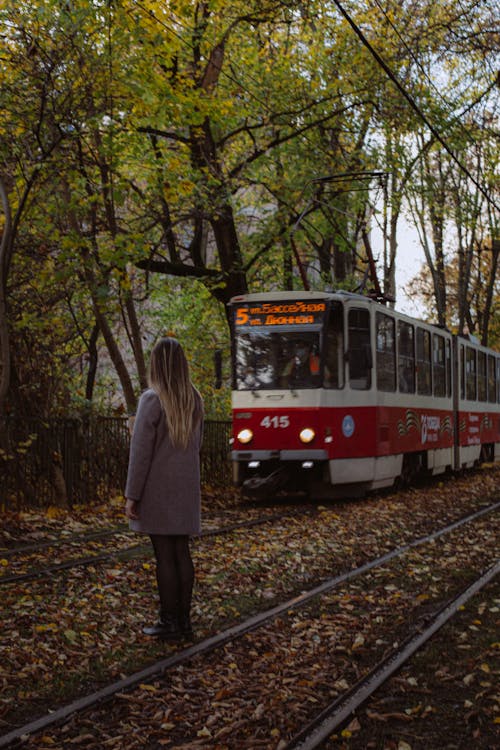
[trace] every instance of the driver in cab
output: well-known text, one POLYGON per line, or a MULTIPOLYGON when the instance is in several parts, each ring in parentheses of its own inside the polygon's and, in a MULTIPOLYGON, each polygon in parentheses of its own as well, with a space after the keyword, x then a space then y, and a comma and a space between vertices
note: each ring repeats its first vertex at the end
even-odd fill
POLYGON ((320 359, 315 347, 313 347, 306 341, 299 341, 295 343, 293 355, 285 365, 280 377, 280 383, 281 387, 294 387, 309 386, 313 385, 319 381, 320 367, 320 359))

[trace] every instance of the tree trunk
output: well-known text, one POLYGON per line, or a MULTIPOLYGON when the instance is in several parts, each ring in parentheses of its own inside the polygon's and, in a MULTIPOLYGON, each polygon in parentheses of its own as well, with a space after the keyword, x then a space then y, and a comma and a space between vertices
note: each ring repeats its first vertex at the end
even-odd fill
POLYGON ((221 269, 225 282, 222 288, 214 288, 213 293, 215 297, 226 304, 235 295, 248 293, 248 288, 234 218, 232 207, 227 203, 209 220, 213 230, 220 261, 221 269))
MULTIPOLYGON (((4 414, 6 401, 10 385, 11 360, 10 351, 10 343, 7 316, 7 277, 8 259, 12 240, 10 204, 3 180, 0 177, 0 196, 2 201, 4 214, 4 223, 0 245, 0 421, 4 414)), ((2 431, 0 422, 0 441, 2 431)))
POLYGON ((141 390, 146 389, 148 385, 147 370, 145 361, 141 335, 140 325, 138 320, 134 301, 131 293, 127 292, 125 299, 125 309, 127 314, 128 322, 127 330, 128 330, 130 342, 132 347, 136 364, 141 390))
POLYGON ((494 290, 499 265, 500 249, 500 239, 493 239, 492 240, 491 254, 492 254, 489 277, 487 282, 486 297, 483 311, 482 322, 482 329, 480 332, 482 345, 487 346, 488 342, 489 327, 493 302, 494 290))
POLYGON ((89 361, 89 367, 86 380, 85 399, 91 403, 93 397, 93 393, 98 363, 98 357, 97 342, 100 331, 99 326, 96 324, 93 329, 88 343, 89 361))
POLYGON ((93 273, 89 266, 88 259, 84 258, 84 273, 91 297, 95 318, 106 344, 108 351, 110 357, 121 384, 126 404, 127 410, 130 414, 135 413, 137 405, 137 400, 131 378, 126 365, 107 319, 101 307, 96 291, 98 285, 93 273))

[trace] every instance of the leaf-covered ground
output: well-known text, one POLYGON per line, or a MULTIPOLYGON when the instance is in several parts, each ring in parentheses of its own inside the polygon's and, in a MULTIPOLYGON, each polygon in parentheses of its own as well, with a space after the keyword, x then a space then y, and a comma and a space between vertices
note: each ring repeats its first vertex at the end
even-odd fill
MULTIPOLYGON (((267 608, 328 577, 354 567, 487 504, 498 492, 500 469, 489 467, 470 475, 399 493, 352 502, 319 506, 318 512, 299 515, 192 543, 197 576, 194 610, 197 638, 205 637, 253 612, 267 608)), ((248 728, 241 728, 241 747, 278 747, 287 729, 287 717, 302 704, 317 702, 318 683, 294 672, 293 662, 280 684, 294 686, 289 705, 276 687, 276 669, 287 661, 293 643, 321 669, 323 648, 334 643, 335 675, 324 675, 324 695, 343 689, 344 682, 355 677, 357 661, 374 632, 367 627, 376 624, 378 645, 383 648, 384 628, 389 632, 410 614, 425 613, 426 605, 445 596, 451 582, 462 583, 494 553, 496 539, 490 518, 458 556, 450 546, 454 537, 435 543, 436 557, 444 573, 436 575, 417 547, 400 567, 397 563, 324 598, 325 611, 291 616, 266 640, 265 631, 258 631, 256 644, 248 635, 238 661, 230 651, 213 655, 212 674, 200 675, 201 683, 192 690, 201 696, 221 673, 227 678, 207 704, 206 721, 193 731, 197 747, 238 747, 227 743, 249 712, 258 721, 269 714, 273 722, 261 724, 261 736, 247 736, 248 728), (264 678, 247 686, 250 703, 243 701, 239 712, 233 704, 223 706, 233 685, 251 664, 264 678), (274 689, 277 698, 270 714, 266 702, 274 689)), ((149 552, 137 557, 109 562, 2 589, 2 618, 4 629, 0 658, 0 719, 4 732, 140 668, 171 652, 175 647, 152 642, 140 633, 142 624, 155 618, 154 569, 149 552)), ((66 531, 74 534, 123 522, 121 501, 104 508, 77 509, 70 514, 51 512, 6 515, 4 548, 66 531)), ((167 701, 164 688, 144 687, 146 697, 161 689, 163 695, 161 722, 153 722, 155 747, 179 742, 186 728, 175 719, 175 681, 172 695, 167 701)), ((227 508, 232 519, 261 513, 257 509, 238 508, 234 493, 205 492, 204 501, 206 514, 227 508)), ((144 748, 147 744, 113 744, 123 731, 116 726, 107 739, 107 746, 144 748)), ((334 742, 355 742, 360 731, 355 723, 334 742)), ((140 727, 143 708, 139 700, 132 720, 140 727)), ((495 729, 496 714, 484 722, 495 729)), ((8 570, 9 558, 2 558, 2 566, 8 570)), ((92 747, 89 736, 83 744, 92 747)))
POLYGON ((428 645, 414 656, 395 677, 375 693, 371 701, 350 721, 349 725, 323 745, 326 750, 467 750, 473 749, 495 750, 500 746, 499 637, 500 615, 500 582, 495 580, 466 604, 459 613, 434 636, 428 645))

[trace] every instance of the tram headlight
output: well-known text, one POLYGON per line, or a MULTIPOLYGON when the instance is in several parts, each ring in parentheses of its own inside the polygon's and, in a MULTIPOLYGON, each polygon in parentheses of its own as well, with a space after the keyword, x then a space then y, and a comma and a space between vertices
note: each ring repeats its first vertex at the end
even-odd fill
POLYGON ((311 428, 306 427, 302 429, 299 435, 299 438, 301 442, 306 444, 310 443, 314 440, 315 436, 315 431, 311 428))
POLYGON ((251 429, 247 428, 245 428, 238 433, 237 436, 238 441, 243 444, 247 444, 250 443, 253 438, 253 433, 251 429))

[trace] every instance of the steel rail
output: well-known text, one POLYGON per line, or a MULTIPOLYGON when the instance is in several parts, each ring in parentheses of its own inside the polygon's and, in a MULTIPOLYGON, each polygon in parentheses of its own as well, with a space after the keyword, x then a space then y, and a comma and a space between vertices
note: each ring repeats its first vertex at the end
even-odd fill
POLYGON ((301 607, 316 597, 328 592, 341 584, 352 580, 377 567, 405 554, 415 547, 431 542, 467 523, 497 510, 500 506, 500 502, 455 521, 437 531, 408 543, 366 563, 359 567, 331 578, 319 585, 285 602, 275 606, 221 632, 157 662, 142 670, 108 685, 101 689, 20 727, 0 737, 0 748, 5 748, 17 740, 65 720, 75 714, 97 704, 113 698, 116 694, 127 690, 141 683, 160 676, 170 669, 196 656, 214 651, 225 644, 254 630, 289 610, 301 607))
POLYGON ((20 554, 20 555, 57 546, 68 545, 74 544, 80 541, 91 541, 102 537, 125 534, 129 532, 128 526, 124 524, 113 528, 104 529, 80 535, 74 534, 64 538, 60 536, 56 539, 30 544, 23 545, 19 547, 11 548, 0 548, 0 555, 5 558, 20 554))
MULTIPOLYGON (((43 541, 35 542, 15 547, 10 547, 0 546, 0 554, 4 559, 18 554, 20 555, 57 546, 71 545, 81 541, 91 541, 102 537, 126 534, 134 534, 130 530, 128 524, 124 523, 113 527, 109 527, 81 534, 73 534, 66 536, 58 534, 52 540, 49 536, 43 541)), ((205 513, 203 515, 204 520, 210 520, 214 516, 227 515, 228 511, 225 510, 213 515, 205 513)), ((230 513, 235 511, 229 511, 230 513)))
MULTIPOLYGON (((52 539, 48 536, 42 541, 25 544, 15 547, 10 547, 0 546, 0 557, 7 558, 18 554, 20 555, 57 546, 71 545, 81 541, 90 541, 108 536, 118 536, 124 534, 132 534, 135 532, 130 531, 128 524, 124 523, 116 526, 104 528, 80 534, 71 534, 67 536, 60 534, 56 534, 56 538, 52 539)), ((225 509, 211 514, 204 512, 203 517, 204 521, 209 521, 214 518, 238 512, 238 510, 229 510, 225 509)), ((300 514, 300 510, 292 509, 290 515, 300 514)), ((305 510, 316 511, 315 507, 305 510)))
MULTIPOLYGON (((98 555, 91 555, 87 557, 76 558, 25 573, 0 576, 0 586, 15 583, 19 583, 50 576, 55 573, 75 567, 85 567, 112 559, 127 557, 130 553, 149 550, 151 545, 141 542, 122 549, 103 553, 98 555)), ((192 539, 202 539, 225 534, 244 528, 248 528, 296 516, 297 512, 289 514, 275 514, 262 518, 233 524, 216 529, 207 529, 199 535, 194 535, 192 539)), ((303 512, 313 512, 309 509, 303 512)))
POLYGON ((283 750, 314 750, 347 720, 351 714, 369 699, 371 695, 411 658, 436 632, 448 622, 465 603, 496 576, 500 570, 500 559, 455 598, 434 613, 431 624, 422 632, 415 633, 372 669, 367 676, 358 681, 353 687, 326 707, 283 748, 283 750))

